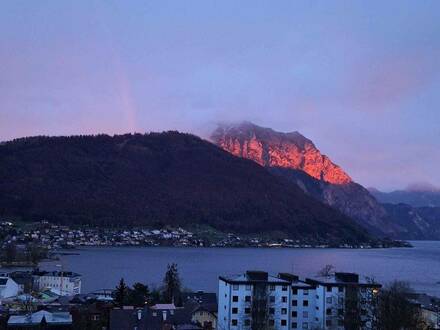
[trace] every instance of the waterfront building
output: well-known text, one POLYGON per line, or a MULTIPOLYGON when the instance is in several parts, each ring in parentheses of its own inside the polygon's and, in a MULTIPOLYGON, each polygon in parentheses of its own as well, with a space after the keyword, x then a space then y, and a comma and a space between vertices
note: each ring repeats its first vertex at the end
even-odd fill
POLYGON ((230 330, 260 328, 283 329, 330 329, 341 330, 351 322, 358 322, 363 330, 373 328, 371 308, 374 303, 375 296, 381 285, 359 281, 359 275, 350 273, 339 273, 329 276, 300 280, 298 276, 286 273, 281 273, 276 276, 272 276, 265 272, 259 271, 248 271, 245 274, 225 277, 221 276, 219 280, 218 330, 230 330))
POLYGON ((36 290, 41 291, 47 289, 49 289, 54 292, 61 296, 70 296, 81 293, 81 275, 73 272, 63 271, 35 271, 33 274, 34 282, 34 286, 36 290))

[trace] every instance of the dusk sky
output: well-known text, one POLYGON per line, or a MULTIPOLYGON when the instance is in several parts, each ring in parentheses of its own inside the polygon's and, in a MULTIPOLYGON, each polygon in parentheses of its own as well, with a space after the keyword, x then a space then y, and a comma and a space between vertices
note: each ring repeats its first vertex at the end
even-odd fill
POLYGON ((386 190, 401 188, 415 182, 428 182, 440 187, 440 1, 188 1, 58 1, 4 1, 0 2, 0 141, 24 136, 140 132, 176 129, 206 136, 216 122, 247 120, 282 131, 298 131, 314 141, 319 149, 347 171, 358 183, 386 190))

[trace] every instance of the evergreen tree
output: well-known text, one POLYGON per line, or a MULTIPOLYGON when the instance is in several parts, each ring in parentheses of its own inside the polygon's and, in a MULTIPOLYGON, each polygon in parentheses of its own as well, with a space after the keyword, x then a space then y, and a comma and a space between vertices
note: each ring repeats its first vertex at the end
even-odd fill
POLYGON ((123 278, 121 278, 119 284, 116 288, 116 290, 114 294, 114 300, 117 305, 117 306, 122 307, 127 300, 128 288, 123 278))
POLYGON ((180 305, 181 301, 181 283, 178 272, 177 264, 173 263, 168 265, 167 271, 164 278, 164 291, 163 293, 165 302, 170 303, 174 302, 176 305, 180 305))
POLYGON ((150 292, 148 286, 141 283, 135 283, 132 290, 130 290, 129 296, 129 300, 130 304, 135 306, 137 307, 141 307, 145 306, 149 301, 150 303, 150 292))

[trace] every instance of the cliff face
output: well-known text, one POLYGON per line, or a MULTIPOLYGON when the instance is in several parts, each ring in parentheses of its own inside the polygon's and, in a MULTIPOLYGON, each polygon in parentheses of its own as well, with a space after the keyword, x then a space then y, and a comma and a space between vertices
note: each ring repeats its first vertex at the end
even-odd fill
POLYGON ((327 156, 321 154, 312 142, 297 132, 287 133, 282 133, 276 132, 268 128, 263 128, 246 122, 236 126, 219 126, 212 136, 212 140, 218 145, 224 149, 237 156, 250 159, 263 166, 289 168, 303 171, 316 179, 333 184, 347 184, 352 182, 351 178, 338 166, 331 161, 327 156))
POLYGON ((397 237, 396 236, 401 230, 398 225, 393 224, 388 216, 386 211, 366 189, 353 181, 342 169, 319 151, 313 143, 298 132, 286 133, 280 133, 268 128, 263 128, 250 123, 246 122, 238 125, 220 126, 214 131, 211 137, 214 143, 233 154, 237 156, 250 159, 269 169, 272 173, 282 177, 299 186, 304 192, 333 207, 355 220, 364 227, 377 234, 397 237))

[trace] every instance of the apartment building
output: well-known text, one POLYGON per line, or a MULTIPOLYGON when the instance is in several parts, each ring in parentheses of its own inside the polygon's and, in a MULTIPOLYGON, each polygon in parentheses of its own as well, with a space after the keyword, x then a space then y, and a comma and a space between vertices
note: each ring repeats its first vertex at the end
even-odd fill
POLYGON ((248 271, 244 274, 233 276, 220 276, 219 281, 218 330, 259 329, 329 329, 342 330, 349 321, 348 317, 353 317, 362 324, 363 329, 372 329, 372 324, 370 319, 373 300, 381 285, 359 281, 359 275, 350 273, 335 273, 334 275, 300 280, 298 276, 291 274, 283 273, 273 276, 261 271, 248 271))

